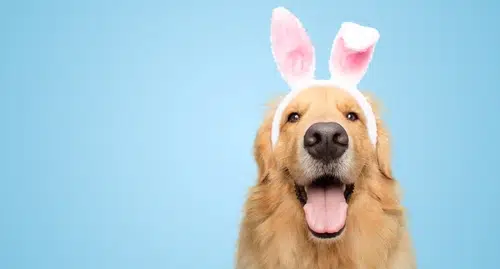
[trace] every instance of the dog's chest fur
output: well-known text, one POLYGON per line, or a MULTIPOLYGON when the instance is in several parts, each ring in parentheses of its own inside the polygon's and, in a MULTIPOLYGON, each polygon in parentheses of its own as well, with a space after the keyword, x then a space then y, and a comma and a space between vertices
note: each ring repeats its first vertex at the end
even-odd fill
POLYGON ((358 195, 350 206, 348 220, 345 231, 337 241, 332 243, 320 242, 310 237, 304 222, 304 216, 299 204, 294 199, 281 199, 281 201, 258 201, 250 198, 247 208, 250 214, 256 213, 261 216, 253 216, 252 221, 243 221, 242 235, 251 240, 245 240, 247 246, 239 246, 252 253, 245 258, 252 259, 253 266, 241 266, 242 269, 367 269, 389 268, 389 254, 394 247, 391 243, 399 241, 401 225, 397 217, 385 214, 380 206, 369 195, 358 195), (361 210, 364 214, 355 214, 361 210), (252 210, 251 206, 259 206, 252 210), (265 216, 260 214, 270 214, 265 216))

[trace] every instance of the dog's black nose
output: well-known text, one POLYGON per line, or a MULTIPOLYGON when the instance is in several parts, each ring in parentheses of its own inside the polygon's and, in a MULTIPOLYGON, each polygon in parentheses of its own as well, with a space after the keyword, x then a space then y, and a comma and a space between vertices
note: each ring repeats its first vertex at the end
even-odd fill
POLYGON ((309 127, 304 136, 304 146, 308 153, 314 158, 325 162, 329 162, 340 157, 347 150, 349 139, 346 131, 340 124, 333 122, 322 122, 320 123, 315 123, 309 127))

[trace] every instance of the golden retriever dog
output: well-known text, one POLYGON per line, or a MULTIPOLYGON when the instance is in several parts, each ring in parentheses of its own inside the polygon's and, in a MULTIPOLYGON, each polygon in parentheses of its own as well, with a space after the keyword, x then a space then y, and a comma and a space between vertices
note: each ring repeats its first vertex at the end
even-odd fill
POLYGON ((413 249, 398 191, 398 185, 391 171, 389 136, 381 121, 377 105, 373 98, 356 90, 356 86, 363 76, 371 59, 379 33, 374 29, 350 23, 343 24, 335 39, 330 60, 330 73, 335 79, 321 81, 313 79, 314 67, 314 50, 302 26, 296 17, 284 8, 277 8, 273 13, 271 36, 273 54, 282 75, 293 90, 272 105, 257 133, 254 146, 255 159, 258 166, 258 180, 250 190, 244 209, 244 216, 241 223, 236 256, 236 269, 415 269, 416 265, 413 249))

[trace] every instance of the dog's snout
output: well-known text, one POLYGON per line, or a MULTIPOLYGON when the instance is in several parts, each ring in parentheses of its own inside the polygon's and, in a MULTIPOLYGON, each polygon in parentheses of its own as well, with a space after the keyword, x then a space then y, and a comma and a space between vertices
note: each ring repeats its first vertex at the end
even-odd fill
POLYGON ((304 136, 304 147, 311 156, 316 159, 325 162, 329 162, 338 158, 345 152, 348 146, 349 139, 346 131, 340 124, 333 122, 321 122, 313 124, 309 127, 304 136))

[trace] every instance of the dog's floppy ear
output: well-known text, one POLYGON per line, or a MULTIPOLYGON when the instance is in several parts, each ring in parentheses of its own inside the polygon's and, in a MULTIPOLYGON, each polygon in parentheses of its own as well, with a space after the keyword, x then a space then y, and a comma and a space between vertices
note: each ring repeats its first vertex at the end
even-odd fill
POLYGON ((370 104, 374 113, 376 118, 377 130, 377 138, 376 153, 378 165, 380 171, 385 177, 389 179, 393 179, 391 165, 391 158, 390 137, 388 132, 382 122, 381 117, 380 119, 381 109, 380 104, 371 93, 364 93, 365 97, 370 104))
POLYGON ((273 160, 272 157, 271 129, 272 121, 275 109, 278 103, 279 99, 271 101, 268 105, 269 108, 264 120, 257 132, 254 143, 254 157, 258 167, 258 183, 265 183, 268 179, 269 169, 271 168, 273 160))

